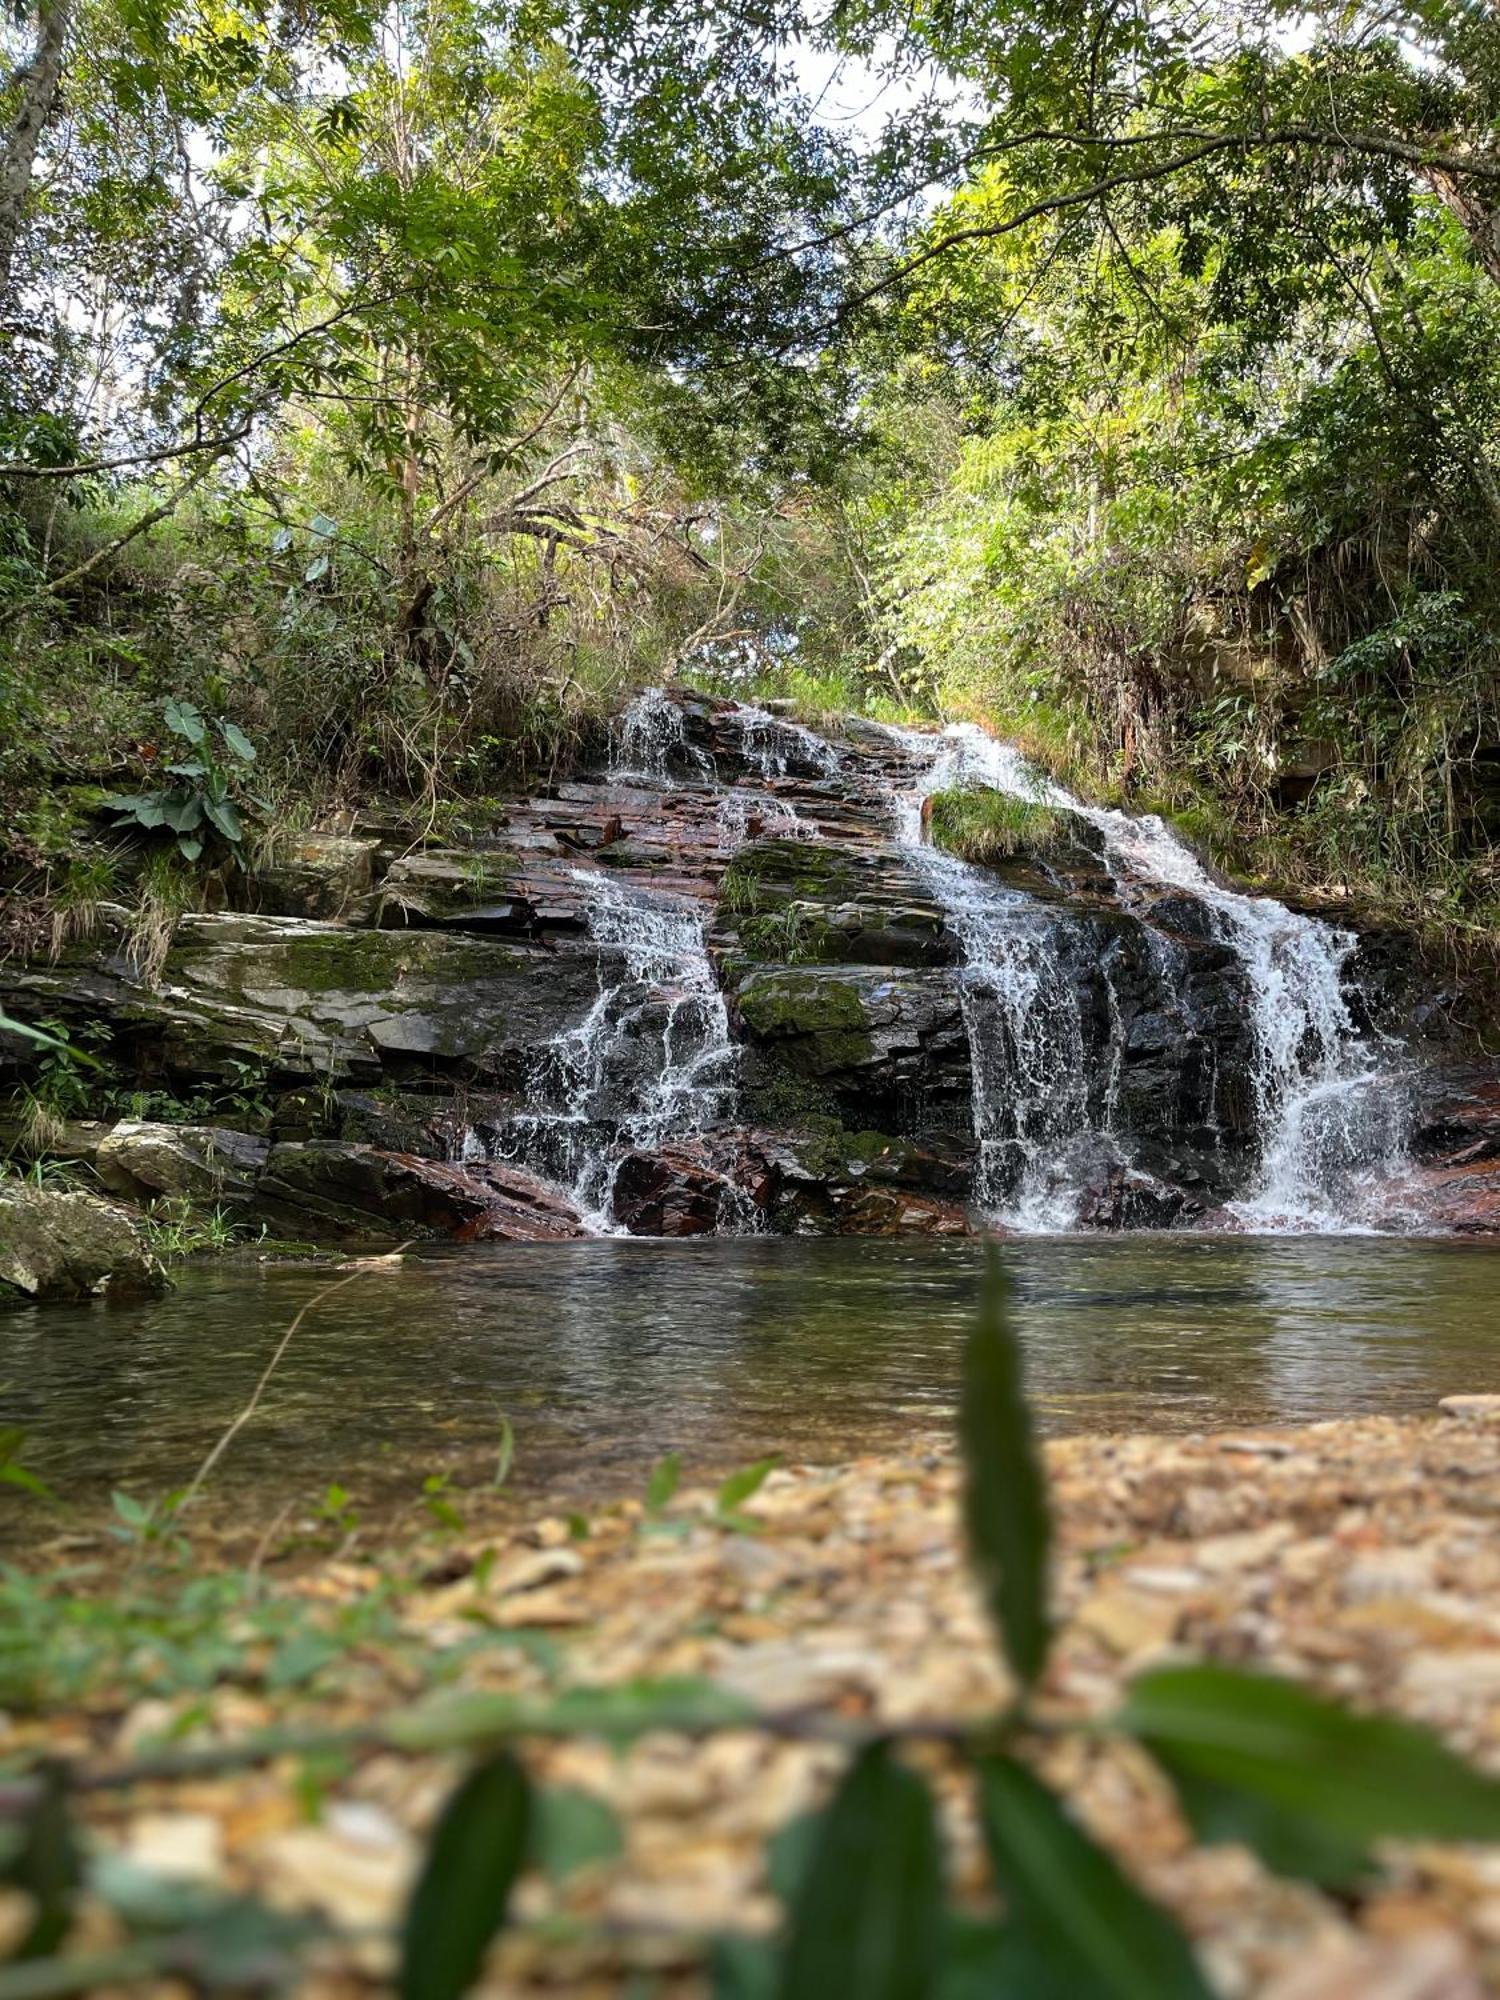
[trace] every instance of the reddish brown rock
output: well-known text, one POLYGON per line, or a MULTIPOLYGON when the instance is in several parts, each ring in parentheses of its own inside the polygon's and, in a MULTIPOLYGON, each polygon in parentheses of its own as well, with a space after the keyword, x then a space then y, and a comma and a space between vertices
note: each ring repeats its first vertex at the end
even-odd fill
POLYGON ((767 1208, 773 1177, 765 1159, 730 1133, 709 1140, 689 1141, 652 1152, 632 1152, 621 1163, 615 1179, 613 1202, 615 1215, 633 1235, 679 1237, 699 1235, 752 1222, 767 1208))
POLYGON ((1429 1094, 1412 1141, 1412 1164, 1390 1191, 1388 1201, 1392 1214, 1419 1228, 1470 1234, 1500 1234, 1500 1074, 1488 1067, 1453 1073, 1429 1094))
POLYGON ((334 1240, 404 1237, 450 1237, 469 1242, 563 1240, 584 1234, 578 1214, 553 1190, 523 1170, 504 1164, 457 1166, 340 1140, 274 1145, 255 1194, 254 1211, 274 1227, 303 1238, 334 1240))

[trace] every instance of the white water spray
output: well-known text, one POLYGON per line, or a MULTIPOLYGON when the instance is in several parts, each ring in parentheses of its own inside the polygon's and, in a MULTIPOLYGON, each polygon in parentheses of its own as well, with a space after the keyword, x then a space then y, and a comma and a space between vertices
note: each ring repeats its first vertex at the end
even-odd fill
POLYGON ((590 939, 600 947, 600 993, 584 1020, 549 1043, 530 1082, 533 1108, 509 1121, 502 1141, 505 1153, 564 1188, 589 1224, 606 1232, 615 1228, 611 1200, 616 1167, 625 1153, 701 1132, 727 1119, 733 1110, 736 1062, 726 1006, 706 947, 707 914, 697 902, 638 887, 606 874, 575 869, 574 877, 584 892, 584 918, 590 939))
POLYGON ((672 782, 674 760, 687 765, 711 783, 716 776, 711 758, 689 739, 684 709, 660 688, 647 688, 632 701, 620 717, 613 741, 609 770, 611 777, 634 778, 662 787, 672 782))

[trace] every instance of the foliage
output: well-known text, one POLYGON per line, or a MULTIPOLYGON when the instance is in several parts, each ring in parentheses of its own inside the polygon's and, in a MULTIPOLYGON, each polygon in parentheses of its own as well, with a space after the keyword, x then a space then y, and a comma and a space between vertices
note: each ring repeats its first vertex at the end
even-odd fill
MULTIPOLYGON (((167 730, 185 748, 161 769, 175 783, 132 795, 108 794, 101 802, 104 809, 148 831, 164 830, 175 837, 178 852, 186 862, 198 862, 208 842, 217 837, 237 863, 242 863, 244 787, 257 752, 238 725, 224 720, 209 722, 191 702, 175 700, 167 702, 162 716, 167 730)), ((156 746, 145 746, 155 766, 156 746)))
POLYGON ((981 786, 968 786, 935 792, 931 797, 929 827, 934 846, 968 861, 982 863, 1006 859, 1021 853, 1043 857, 1068 843, 1071 837, 1070 817, 1063 811, 981 786))
MULTIPOLYGON (((852 1752, 824 1807, 776 1836, 768 1871, 786 1914, 780 1939, 728 1935, 713 1946, 718 1995, 855 1993, 909 2000, 940 1991, 1078 1991, 1125 2000, 1206 2000, 1209 1989, 1185 1935, 1074 1817, 1047 1780, 1060 1737, 1086 1726, 1048 1706, 1050 1516, 999 1264, 992 1251, 979 1318, 966 1350, 960 1422, 969 1546, 1012 1673, 1012 1699, 998 1715, 962 1724, 927 1716, 871 1733, 829 1716, 826 1733, 852 1752), (934 1748, 936 1738, 970 1785, 1003 1916, 953 1903, 930 1776, 934 1748)), ((1373 1874, 1382 1840, 1500 1840, 1500 1782, 1472 1769, 1423 1728, 1350 1711, 1296 1684, 1222 1665, 1179 1664, 1145 1671, 1102 1726, 1155 1759, 1200 1840, 1245 1842, 1276 1872, 1349 1890, 1373 1874)), ((620 1746, 647 1732, 759 1728, 805 1735, 820 1728, 808 1711, 758 1713, 707 1683, 667 1681, 524 1695, 439 1691, 414 1707, 330 1735, 278 1730, 244 1743, 147 1754, 153 1782, 290 1756, 345 1757, 364 1747, 415 1755, 470 1750, 474 1759, 440 1816, 406 1913, 400 1990, 411 1995, 460 1995, 474 1980, 526 1866, 557 1876, 620 1849, 621 1831, 598 1801, 537 1788, 526 1772, 525 1739, 590 1735, 620 1746)), ((35 1577, 0 1569, 0 1697, 17 1706, 109 1690, 207 1687, 224 1675, 287 1696, 371 1640, 427 1651, 425 1676, 441 1681, 468 1649, 434 1657, 391 1616, 393 1579, 346 1605, 323 1605, 299 1592, 270 1597, 250 1575, 171 1581, 178 1532, 173 1510, 121 1498, 122 1532, 146 1547, 147 1563, 112 1600, 91 1599, 78 1572, 35 1577)), ((72 1852, 67 1764, 11 1780, 0 1870, 36 1891, 38 1853, 72 1852)), ((46 1952, 66 1943, 83 1880, 150 1946, 149 1969, 180 1963, 186 1920, 142 1930, 140 1893, 122 1901, 101 1875, 59 1866, 48 1879, 46 1952)), ((767 1460, 727 1480, 715 1505, 727 1526, 770 1468, 767 1460)), ((675 1478, 659 1468, 649 1504, 667 1506, 675 1478)), ((92 1783, 135 1783, 129 1764, 93 1774, 92 1783)))

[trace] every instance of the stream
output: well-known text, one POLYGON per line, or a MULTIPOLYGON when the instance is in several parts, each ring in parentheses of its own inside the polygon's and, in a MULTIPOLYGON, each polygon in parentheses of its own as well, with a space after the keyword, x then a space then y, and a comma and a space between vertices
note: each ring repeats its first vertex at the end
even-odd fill
MULTIPOLYGON (((977 1295, 982 1252, 975 1242, 721 1237, 675 1242, 609 1237, 571 1244, 423 1250, 401 1266, 377 1270, 318 1306, 293 1341, 262 1406, 213 1475, 217 1497, 256 1520, 342 1484, 362 1507, 415 1509, 427 1474, 483 1485, 492 1476, 504 1410, 515 1431, 512 1489, 522 1504, 579 1504, 639 1489, 649 1466, 668 1449, 710 1474, 776 1451, 815 1462, 944 1435, 950 1422, 958 1358, 977 1295)), ((1019 1239, 1006 1247, 1034 1399, 1049 1430, 1206 1429, 1226 1425, 1432 1409, 1444 1393, 1500 1389, 1500 1289, 1493 1249, 1456 1240, 1314 1236, 1198 1237, 1148 1233, 1019 1239)), ((326 1269, 228 1261, 186 1269, 172 1294, 134 1307, 26 1310, 10 1313, 0 1421, 26 1426, 26 1462, 68 1499, 94 1505, 114 1486, 146 1497, 181 1485, 244 1402, 292 1314, 329 1281, 326 1269)))

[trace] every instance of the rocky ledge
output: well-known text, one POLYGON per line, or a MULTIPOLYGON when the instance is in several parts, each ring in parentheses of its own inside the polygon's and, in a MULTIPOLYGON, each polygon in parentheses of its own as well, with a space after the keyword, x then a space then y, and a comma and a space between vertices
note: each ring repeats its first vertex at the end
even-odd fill
MULTIPOLYGON (((976 1190, 989 1199, 1043 1152, 1076 1192, 1076 1223, 1093 1228, 1227 1226, 1260 1158, 1247 973, 1200 898, 1159 885, 1120 893, 1090 827, 995 858, 975 891, 1013 900, 1037 1017, 1063 1024, 1048 1061, 967 969, 956 917, 899 831, 897 804, 925 768, 906 740, 851 719, 826 741, 762 711, 686 696, 658 701, 648 769, 594 770, 487 807, 465 845, 421 839, 373 812, 340 831, 299 836, 230 890, 244 906, 184 917, 158 962, 145 958, 125 910, 102 910, 96 931, 49 958, 0 964, 0 1008, 95 1036, 108 1061, 117 1108, 136 1095, 185 1127, 175 1141, 135 1120, 100 1149, 103 1184, 126 1197, 157 1190, 225 1203, 298 1236, 571 1233, 601 1211, 637 1233, 690 1234, 729 1227, 817 1233, 963 1229, 976 1190)), ((1411 1175, 1382 1194, 1396 1226, 1500 1230, 1500 1089, 1495 1070, 1456 1070, 1413 1001, 1409 966, 1389 939, 1351 960, 1351 1005, 1366 1024, 1414 1035, 1418 1132, 1411 1175)), ((0 1076, 28 1077, 36 1049, 0 1034, 0 1076)))
MULTIPOLYGON (((658 1675, 705 1675, 761 1707, 875 1725, 985 1715, 1006 1691, 960 1544, 955 1463, 938 1445, 929 1451, 775 1473, 740 1510, 756 1531, 723 1522, 708 1492, 685 1492, 648 1518, 635 1500, 596 1510, 585 1534, 557 1517, 379 1558, 356 1547, 310 1571, 269 1551, 266 1590, 304 1605, 349 1606, 399 1576, 385 1653, 371 1644, 299 1696, 301 1721, 350 1720, 409 1698, 411 1649, 460 1648, 459 1686, 537 1695, 658 1675), (513 1643, 475 1647, 485 1629, 513 1643)), ((1063 1622, 1040 1697, 1043 1717, 1074 1724, 1107 1714, 1134 1673, 1170 1661, 1211 1659, 1291 1675, 1348 1702, 1421 1720, 1488 1769, 1500 1770, 1500 1545, 1500 1398, 1476 1398, 1430 1420, 1371 1419, 1190 1438, 1079 1438, 1048 1447, 1059 1534, 1056 1587, 1063 1622)), ((701 1993, 695 1937, 719 1927, 769 1929, 778 1911, 764 1861, 767 1836, 824 1797, 839 1755, 830 1744, 734 1732, 696 1741, 656 1732, 624 1751, 596 1741, 539 1742, 527 1751, 537 1776, 604 1799, 631 1828, 625 1852, 594 1860, 560 1883, 527 1876, 517 1910, 537 1928, 505 1945, 487 1993, 619 1996, 648 1971, 674 1997, 701 1993)), ((1108 1738, 1066 1734, 1038 1747, 1045 1772, 1150 1893, 1175 1910, 1224 2000, 1479 2000, 1500 1982, 1500 1853, 1470 1847, 1398 1846, 1366 1889, 1337 1897, 1271 1877, 1241 1846, 1193 1847, 1162 1780, 1140 1755, 1108 1738)), ((99 1839, 140 1865, 261 1890, 277 1905, 331 1917, 348 1941, 322 1945, 313 1993, 382 1989, 392 1961, 373 1933, 394 1918, 449 1775, 436 1761, 376 1754, 325 1775, 317 1823, 307 1821, 305 1782, 290 1761, 253 1774, 83 1796, 99 1839)), ((116 1693, 0 1726, 8 1753, 53 1746, 109 1760, 151 1741, 233 1738, 282 1722, 286 1695, 252 1691, 238 1672, 232 1685, 122 1708, 116 1693)), ((957 1895, 980 1898, 983 1865, 968 1792, 934 1746, 924 1765, 943 1791, 957 1895)))

